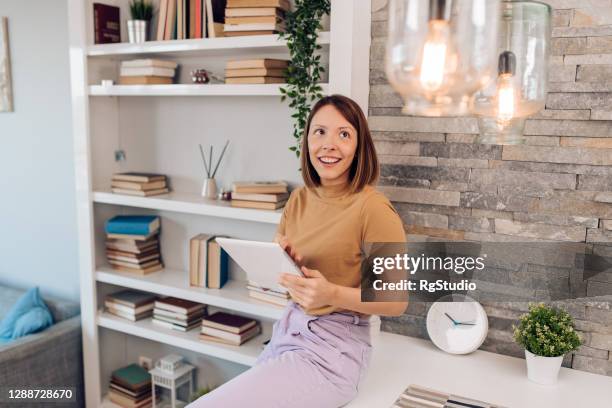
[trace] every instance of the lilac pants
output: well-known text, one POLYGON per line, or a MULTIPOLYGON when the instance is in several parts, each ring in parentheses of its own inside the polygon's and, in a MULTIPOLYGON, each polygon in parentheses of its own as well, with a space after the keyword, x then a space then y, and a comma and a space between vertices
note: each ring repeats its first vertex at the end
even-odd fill
POLYGON ((357 394, 359 383, 369 363, 371 351, 369 320, 347 313, 332 313, 327 315, 315 316, 305 314, 296 303, 290 302, 285 309, 282 317, 274 324, 272 339, 258 358, 253 367, 190 404, 190 408, 331 408, 341 407, 353 399, 357 394))

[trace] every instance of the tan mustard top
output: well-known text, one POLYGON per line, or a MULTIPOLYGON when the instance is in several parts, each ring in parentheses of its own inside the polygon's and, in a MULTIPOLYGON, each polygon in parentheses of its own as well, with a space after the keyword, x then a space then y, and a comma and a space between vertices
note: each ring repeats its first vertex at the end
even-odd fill
MULTIPOLYGON (((401 219, 389 200, 372 186, 367 186, 359 192, 351 194, 346 191, 346 185, 311 188, 302 187, 293 191, 285 207, 277 233, 286 236, 299 255, 303 256, 302 264, 308 268, 318 270, 332 283, 349 287, 359 287, 361 279, 361 265, 364 243, 371 242, 405 242, 406 238, 401 219)), ((307 314, 318 315, 330 313, 336 309, 331 305, 318 308, 304 310, 307 314)))

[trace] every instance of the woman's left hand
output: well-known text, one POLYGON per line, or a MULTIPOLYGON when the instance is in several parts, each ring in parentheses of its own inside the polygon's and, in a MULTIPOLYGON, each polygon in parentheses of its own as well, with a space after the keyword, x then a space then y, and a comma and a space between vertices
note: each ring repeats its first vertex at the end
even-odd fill
POLYGON ((280 274, 278 282, 282 286, 287 288, 293 300, 305 308, 316 308, 324 306, 331 305, 334 297, 336 285, 328 281, 318 270, 309 269, 302 265, 301 270, 305 277, 301 277, 285 273, 280 274))

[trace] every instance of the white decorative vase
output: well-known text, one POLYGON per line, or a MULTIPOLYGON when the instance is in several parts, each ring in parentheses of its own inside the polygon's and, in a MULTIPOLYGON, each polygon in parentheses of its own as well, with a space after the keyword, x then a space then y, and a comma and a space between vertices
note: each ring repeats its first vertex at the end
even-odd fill
POLYGON ((207 198, 212 199, 216 199, 217 197, 217 189, 216 182, 214 178, 208 178, 204 180, 201 196, 207 198))
POLYGON ((558 376, 563 359, 563 356, 553 357, 548 357, 538 356, 525 349, 525 353, 527 366, 527 373, 528 379, 536 383, 546 385, 552 385, 557 382, 558 376))
POLYGON ((128 37, 129 43, 142 43, 147 41, 147 34, 148 22, 145 20, 127 20, 128 30, 128 37))

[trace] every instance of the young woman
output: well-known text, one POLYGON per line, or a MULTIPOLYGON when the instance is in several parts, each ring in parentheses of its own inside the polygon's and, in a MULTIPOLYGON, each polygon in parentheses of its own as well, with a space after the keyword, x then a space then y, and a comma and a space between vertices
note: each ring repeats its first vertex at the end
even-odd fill
POLYGON ((258 359, 254 367, 194 402, 191 408, 241 408, 245 407, 264 408, 336 408, 348 403, 356 396, 359 382, 366 370, 371 352, 369 318, 372 314, 394 316, 402 314, 407 306, 407 302, 360 302, 360 271, 364 242, 405 242, 405 235, 400 217, 386 198, 373 187, 379 175, 378 160, 365 116, 357 104, 346 96, 332 95, 323 98, 314 105, 308 119, 302 146, 301 170, 305 186, 292 192, 282 215, 276 239, 299 264, 305 277, 282 274, 278 282, 288 290, 292 298, 281 319, 274 324, 272 339, 258 359))

